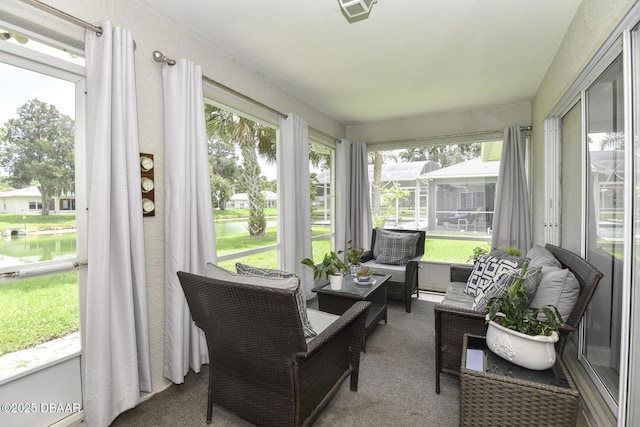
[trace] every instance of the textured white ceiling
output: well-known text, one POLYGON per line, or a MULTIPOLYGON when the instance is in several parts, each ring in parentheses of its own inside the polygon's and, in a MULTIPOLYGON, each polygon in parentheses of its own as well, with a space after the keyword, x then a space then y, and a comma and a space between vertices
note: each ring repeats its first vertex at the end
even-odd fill
POLYGON ((367 19, 350 23, 342 13, 337 0, 139 0, 143 4, 212 45, 254 68, 285 90, 344 124, 366 123, 433 112, 466 109, 531 101, 552 60, 581 0, 378 0, 367 19))

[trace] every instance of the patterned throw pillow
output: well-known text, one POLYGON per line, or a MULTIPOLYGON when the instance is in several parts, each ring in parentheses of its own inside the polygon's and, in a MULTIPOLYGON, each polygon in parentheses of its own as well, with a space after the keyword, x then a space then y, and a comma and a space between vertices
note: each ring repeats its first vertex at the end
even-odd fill
POLYGON ((474 266, 474 269, 468 279, 465 289, 465 293, 476 297, 479 293, 485 293, 487 288, 493 283, 493 277, 500 274, 504 271, 510 271, 514 270, 518 267, 518 263, 514 261, 506 259, 501 259, 485 254, 480 254, 474 266))
POLYGON ((311 338, 317 336, 307 316, 306 302, 302 295, 300 288, 300 280, 298 276, 293 273, 291 273, 280 270, 255 267, 240 263, 236 263, 236 272, 239 274, 264 277, 277 278, 288 278, 295 277, 297 280, 298 286, 296 287, 295 294, 299 313, 303 328, 305 338, 311 338))
POLYGON ((382 234, 376 234, 376 244, 379 254, 376 258, 376 262, 382 264, 402 265, 407 263, 415 254, 417 242, 419 238, 419 233, 384 233, 382 234))
MULTIPOLYGON (((379 241, 380 236, 396 237, 401 237, 409 235, 416 235, 416 245, 420 235, 419 233, 411 233, 394 231, 386 229, 380 228, 379 227, 375 229, 375 239, 372 251, 373 253, 373 258, 377 258, 380 254, 379 241)), ((413 251, 415 254, 415 247, 413 251)))
MULTIPOLYGON (((473 310, 480 311, 484 310, 491 298, 504 296, 507 291, 521 275, 521 269, 517 269, 512 271, 502 273, 494 277, 493 283, 483 292, 477 294, 472 308, 473 310)), ((529 300, 525 302, 527 306, 537 291, 542 275, 542 268, 534 268, 528 269, 525 277, 522 283, 526 291, 529 295, 529 300)))

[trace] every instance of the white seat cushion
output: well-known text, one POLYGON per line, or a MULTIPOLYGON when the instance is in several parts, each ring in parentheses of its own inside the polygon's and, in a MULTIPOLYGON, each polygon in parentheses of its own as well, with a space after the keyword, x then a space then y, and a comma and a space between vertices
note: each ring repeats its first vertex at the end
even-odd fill
POLYGON ((451 282, 448 287, 444 298, 441 304, 445 306, 453 307, 462 309, 471 310, 473 305, 475 301, 475 297, 470 295, 465 292, 466 283, 462 282, 451 282))
POLYGON ((374 260, 369 260, 371 261, 364 262, 363 265, 370 268, 375 274, 385 274, 391 275, 391 281, 403 283, 405 281, 406 265, 400 265, 382 264, 378 263, 374 260))
MULTIPOLYGON (((307 315, 308 319, 312 326, 314 331, 319 334, 337 320, 340 316, 333 314, 313 309, 307 308, 307 315)), ((307 344, 316 337, 310 337, 306 339, 307 344)))

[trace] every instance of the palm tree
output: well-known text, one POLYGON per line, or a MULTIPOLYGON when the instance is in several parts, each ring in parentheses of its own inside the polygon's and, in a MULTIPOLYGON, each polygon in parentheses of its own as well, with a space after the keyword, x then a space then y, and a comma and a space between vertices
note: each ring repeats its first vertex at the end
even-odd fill
POLYGON ((207 104, 205 110, 206 129, 208 137, 233 142, 239 147, 242 159, 243 177, 246 185, 249 204, 249 214, 248 227, 250 236, 265 236, 266 220, 264 214, 265 200, 261 190, 260 167, 258 160, 258 155, 262 156, 269 162, 274 162, 276 145, 275 129, 265 126, 243 117, 207 104))

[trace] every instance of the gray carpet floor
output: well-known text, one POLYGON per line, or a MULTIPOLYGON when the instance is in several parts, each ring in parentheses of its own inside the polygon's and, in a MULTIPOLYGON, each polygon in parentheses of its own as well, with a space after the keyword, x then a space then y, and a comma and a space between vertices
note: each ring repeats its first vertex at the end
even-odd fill
MULTIPOLYGON (((442 375, 441 394, 434 393, 434 358, 433 303, 414 299, 411 313, 405 313, 403 303, 390 302, 388 308, 388 323, 381 322, 367 340, 367 352, 362 354, 358 393, 350 392, 348 378, 338 392, 313 425, 320 426, 458 426, 459 385, 457 377, 442 375)), ((137 426, 206 426, 206 395, 209 369, 205 365, 199 374, 189 372, 184 384, 174 385, 144 402, 135 408, 120 415, 113 423, 114 427, 137 426)), ((212 426, 249 426, 250 424, 214 405, 212 426)), ((313 307, 316 301, 311 301, 308 306, 313 307)))
MULTIPOLYGON (((340 389, 313 425, 320 427, 337 426, 353 427, 368 426, 457 426, 459 419, 459 385, 457 377, 442 374, 440 395, 434 392, 434 354, 433 303, 414 299, 411 314, 405 313, 403 303, 390 302, 388 309, 388 324, 381 323, 367 340, 367 352, 362 354, 358 393, 350 392, 348 378, 342 385, 340 389)), ((174 385, 144 402, 135 408, 120 415, 112 425, 116 427, 135 426, 205 426, 208 373, 206 365, 199 374, 189 373, 183 385, 174 385)), ((212 426, 249 426, 250 424, 214 405, 212 426)), ((311 302, 308 306, 313 307, 315 303, 311 302)))

